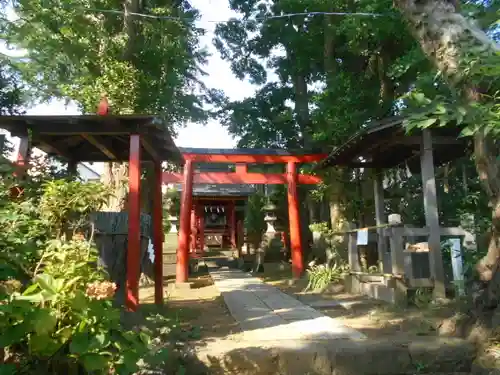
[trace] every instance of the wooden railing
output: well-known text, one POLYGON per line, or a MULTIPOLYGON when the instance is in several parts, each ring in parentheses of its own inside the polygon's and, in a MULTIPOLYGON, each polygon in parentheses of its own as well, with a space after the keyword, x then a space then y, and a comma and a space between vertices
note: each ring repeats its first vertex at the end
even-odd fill
MULTIPOLYGON (((350 269, 352 274, 364 274, 366 270, 362 270, 358 250, 358 236, 360 231, 368 231, 368 242, 370 243, 382 241, 386 244, 388 241, 388 246, 378 246, 379 252, 379 256, 378 275, 383 275, 392 277, 398 279, 405 279, 408 285, 412 287, 432 287, 433 283, 432 271, 429 254, 430 250, 415 252, 406 249, 405 243, 410 243, 415 241, 407 241, 408 238, 423 237, 429 237, 431 230, 427 227, 420 228, 404 226, 400 224, 385 224, 382 226, 376 226, 361 228, 355 228, 351 224, 351 228, 343 232, 333 233, 336 235, 346 235, 348 238, 348 256, 350 269), (420 269, 416 273, 415 265, 422 267, 424 263, 427 269, 420 269)), ((471 233, 459 227, 440 227, 440 237, 461 237, 472 236, 471 233)))

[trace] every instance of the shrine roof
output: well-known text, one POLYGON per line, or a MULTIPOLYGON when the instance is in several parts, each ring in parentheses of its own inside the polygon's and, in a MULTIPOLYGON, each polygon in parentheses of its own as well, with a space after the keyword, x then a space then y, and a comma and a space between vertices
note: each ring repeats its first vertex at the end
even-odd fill
POLYGON ((55 115, 30 116, 0 116, 0 127, 10 132, 14 136, 26 136, 30 131, 32 145, 50 155, 57 155, 69 160, 77 162, 85 161, 89 162, 128 161, 130 148, 129 143, 129 137, 133 134, 141 134, 141 160, 148 161, 157 159, 166 160, 180 164, 183 160, 181 155, 172 138, 165 121, 161 116, 147 115, 55 115))
MULTIPOLYGON (((412 171, 418 172, 420 168, 420 162, 419 157, 421 152, 422 132, 417 129, 408 134, 403 125, 404 117, 393 117, 382 120, 371 122, 356 133, 342 145, 333 149, 327 157, 318 164, 318 170, 335 165, 356 168, 392 168, 406 163, 412 171)), ((457 159, 465 155, 470 149, 470 138, 458 138, 460 131, 458 126, 453 127, 440 127, 432 130, 434 162, 438 165, 457 159)))

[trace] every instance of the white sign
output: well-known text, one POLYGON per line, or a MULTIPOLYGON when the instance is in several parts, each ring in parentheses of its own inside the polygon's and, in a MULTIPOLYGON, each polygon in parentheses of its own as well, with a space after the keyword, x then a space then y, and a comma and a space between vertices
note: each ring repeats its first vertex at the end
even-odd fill
POLYGON ((453 275, 453 279, 456 286, 458 292, 461 296, 465 295, 464 277, 462 256, 461 247, 461 238, 453 238, 448 240, 451 247, 451 259, 453 275))
POLYGON ((367 245, 368 243, 368 229, 359 229, 357 233, 357 245, 367 245))

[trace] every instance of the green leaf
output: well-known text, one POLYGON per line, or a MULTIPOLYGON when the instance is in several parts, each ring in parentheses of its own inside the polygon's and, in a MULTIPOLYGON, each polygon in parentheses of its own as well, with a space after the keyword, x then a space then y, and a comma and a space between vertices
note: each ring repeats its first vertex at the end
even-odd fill
POLYGON ((57 318, 54 310, 46 308, 37 310, 35 314, 32 321, 33 327, 36 333, 40 335, 49 334, 55 330, 57 323, 57 318))
POLYGON ((442 115, 443 114, 447 113, 446 107, 442 104, 438 103, 440 104, 437 104, 435 110, 434 109, 434 114, 442 115))
POLYGON ((83 278, 82 276, 78 276, 72 279, 64 285, 65 289, 68 290, 75 284, 83 278))
POLYGON ((139 335, 140 338, 145 345, 149 345, 150 344, 151 338, 149 335, 144 332, 140 332, 139 335))
POLYGON ((34 303, 39 303, 45 301, 44 293, 40 292, 40 293, 30 295, 24 296, 26 295, 20 295, 13 298, 16 300, 21 300, 28 301, 34 303))
POLYGON ((22 323, 7 327, 0 336, 0 347, 7 347, 13 344, 18 343, 26 339, 29 331, 29 324, 26 322, 22 322, 22 323))
POLYGON ((436 123, 437 119, 438 118, 428 118, 428 119, 421 121, 418 123, 418 127, 422 128, 424 129, 429 127, 436 123))
POLYGON ((30 285, 23 293, 24 296, 32 294, 35 291, 39 288, 39 285, 35 283, 35 284, 30 285))
POLYGON ((71 340, 70 347, 70 349, 71 353, 76 354, 82 355, 88 352, 90 348, 90 340, 87 332, 84 332, 80 333, 76 333, 71 340))
POLYGON ((109 357, 98 354, 91 353, 83 356, 81 359, 83 365, 87 371, 93 371, 104 370, 108 368, 109 366, 109 357))
POLYGON ((88 300, 83 291, 79 290, 77 290, 74 297, 70 302, 71 307, 76 310, 79 311, 83 310, 88 307, 88 300))
POLYGON ((60 347, 61 344, 50 336, 46 334, 36 335, 38 334, 31 334, 29 341, 29 345, 31 353, 36 354, 43 356, 49 356, 56 352, 60 347))
POLYGON ((0 364, 0 375, 14 375, 18 373, 18 369, 17 365, 13 364, 0 364))
POLYGON ((63 327, 56 332, 56 336, 59 337, 60 342, 63 343, 67 342, 71 337, 72 336, 73 330, 71 327, 63 327))
POLYGON ((90 341, 90 350, 101 350, 109 346, 111 342, 110 339, 110 335, 106 332, 99 332, 92 336, 92 337, 90 341))
POLYGON ((475 129, 472 127, 466 127, 461 131, 460 136, 460 137, 464 137, 473 136, 475 132, 475 129))
POLYGON ((42 275, 37 275, 34 279, 34 281, 38 283, 43 290, 48 292, 52 294, 56 294, 58 292, 57 291, 55 287, 55 281, 54 279, 51 275, 47 274, 40 274, 42 275))

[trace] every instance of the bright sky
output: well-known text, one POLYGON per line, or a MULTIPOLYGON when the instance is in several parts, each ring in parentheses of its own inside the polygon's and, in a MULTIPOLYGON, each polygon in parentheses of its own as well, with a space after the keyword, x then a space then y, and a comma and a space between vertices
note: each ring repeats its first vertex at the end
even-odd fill
MULTIPOLYGON (((209 75, 203 79, 208 88, 222 89, 229 98, 235 100, 242 99, 252 95, 256 88, 249 83, 238 80, 231 72, 229 64, 220 59, 216 50, 212 45, 213 33, 216 23, 211 21, 219 21, 228 19, 235 15, 228 7, 228 0, 192 0, 192 5, 201 11, 201 19, 197 25, 207 30, 206 34, 201 40, 202 45, 207 46, 209 51, 212 55, 204 69, 209 75)), ((236 146, 236 140, 231 137, 225 128, 215 121, 211 121, 205 125, 192 123, 179 130, 176 145, 180 147, 232 148, 236 146)), ((54 101, 48 104, 38 105, 28 110, 27 114, 40 115, 79 114, 75 105, 65 106, 64 102, 54 101)), ((0 53, 6 53, 5 48, 0 47, 0 53)), ((13 143, 17 144, 16 139, 12 139, 13 143)))

